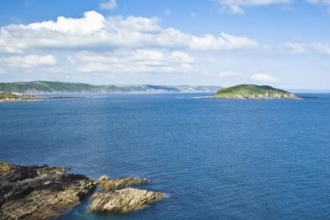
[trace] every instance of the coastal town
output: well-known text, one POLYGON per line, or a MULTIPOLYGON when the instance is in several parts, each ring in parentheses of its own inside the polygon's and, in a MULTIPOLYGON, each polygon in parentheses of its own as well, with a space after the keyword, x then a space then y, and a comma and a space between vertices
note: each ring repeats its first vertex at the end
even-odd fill
POLYGON ((35 101, 38 99, 33 95, 29 95, 16 92, 2 91, 0 91, 0 102, 7 102, 24 101, 35 101))

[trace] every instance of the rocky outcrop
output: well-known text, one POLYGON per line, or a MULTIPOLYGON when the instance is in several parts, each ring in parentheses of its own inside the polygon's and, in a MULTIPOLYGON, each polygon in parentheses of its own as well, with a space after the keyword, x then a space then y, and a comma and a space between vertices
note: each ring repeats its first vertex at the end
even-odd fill
POLYGON ((110 179, 106 176, 102 176, 97 183, 93 180, 85 176, 77 174, 68 174, 68 167, 30 166, 20 166, 6 163, 0 161, 0 219, 8 220, 15 219, 25 219, 29 220, 40 219, 47 219, 59 217, 80 203, 84 197, 91 193, 97 184, 101 186, 104 192, 100 193, 95 193, 92 197, 92 202, 90 206, 90 210, 95 213, 106 212, 114 212, 123 213, 142 209, 148 205, 163 199, 165 195, 162 193, 126 187, 138 184, 144 184, 148 182, 146 178, 139 179, 131 177, 120 179, 110 179))
POLYGON ((148 205, 161 200, 164 198, 164 194, 162 193, 143 190, 131 188, 124 188, 126 189, 116 190, 111 192, 105 193, 95 193, 92 197, 92 202, 90 206, 90 211, 96 213, 109 212, 124 213, 132 211, 136 211, 142 209, 148 205))
POLYGON ((80 203, 83 198, 95 188, 95 181, 82 175, 70 174, 67 173, 68 169, 67 167, 50 167, 46 165, 42 166, 19 166, 6 163, 0 161, 0 219, 45 219, 57 217, 61 215, 80 203))
POLYGON ((124 213, 132 211, 136 211, 144 208, 148 205, 161 200, 164 198, 164 194, 162 193, 144 190, 132 188, 126 188, 133 185, 142 184, 146 184, 148 179, 144 178, 140 179, 130 177, 122 179, 110 179, 106 176, 100 176, 98 183, 102 188, 104 192, 102 193, 95 193, 92 197, 92 202, 90 206, 90 211, 96 213, 109 212, 124 213))
POLYGON ((103 189, 106 192, 108 192, 112 190, 117 190, 125 188, 134 185, 145 184, 149 181, 145 178, 139 179, 131 177, 129 177, 121 179, 110 179, 106 176, 104 175, 99 178, 98 183, 103 189))

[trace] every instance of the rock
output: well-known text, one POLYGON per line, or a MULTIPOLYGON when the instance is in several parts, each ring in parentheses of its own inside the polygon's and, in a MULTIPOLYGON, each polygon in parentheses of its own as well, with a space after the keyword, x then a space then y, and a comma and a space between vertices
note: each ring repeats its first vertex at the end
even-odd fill
POLYGON ((105 193, 95 193, 92 197, 92 202, 90 206, 91 212, 98 213, 107 212, 124 213, 132 211, 136 211, 142 209, 150 204, 161 200, 165 197, 163 193, 149 191, 131 188, 124 188, 126 189, 116 190, 111 192, 105 193))
POLYGON ((145 178, 139 179, 131 177, 129 177, 122 179, 109 179, 108 176, 104 176, 106 175, 99 177, 98 184, 101 186, 105 192, 108 192, 112 190, 117 190, 122 189, 133 185, 144 184, 145 184, 149 181, 145 178))
POLYGON ((148 205, 161 200, 165 197, 163 193, 156 192, 126 187, 133 185, 140 184, 146 184, 148 179, 144 178, 140 179, 130 177, 122 179, 110 179, 106 176, 101 176, 98 181, 98 183, 103 189, 106 193, 95 193, 92 197, 92 202, 90 206, 90 211, 96 213, 109 212, 124 213, 132 211, 136 211, 142 209, 148 205))
MULTIPOLYGON (((25 219, 30 220, 55 218, 60 216, 67 212, 75 206, 96 187, 96 182, 86 176, 75 174, 68 174, 68 167, 31 166, 20 166, 6 163, 0 161, 0 219, 8 220, 15 219, 25 219)), ((97 213, 102 212, 116 212, 123 213, 142 209, 148 205, 164 198, 164 194, 162 193, 130 188, 124 188, 136 184, 143 184, 147 183, 147 178, 139 179, 131 177, 120 179, 111 180, 106 176, 102 176, 97 183, 104 189, 105 193, 97 193, 92 196, 92 202, 90 206, 90 210, 97 213)))
POLYGON ((67 174, 68 167, 50 167, 46 165, 42 166, 21 166, 0 162, 0 219, 45 219, 58 217, 65 213, 72 208, 80 203, 83 198, 87 195, 95 188, 95 181, 82 175, 71 174, 67 174))

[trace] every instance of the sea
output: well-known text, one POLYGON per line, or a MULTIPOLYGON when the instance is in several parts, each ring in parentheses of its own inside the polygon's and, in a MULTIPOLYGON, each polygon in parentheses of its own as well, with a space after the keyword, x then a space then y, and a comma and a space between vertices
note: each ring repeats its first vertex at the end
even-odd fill
POLYGON ((45 101, 30 102, 0 103, 0 160, 22 165, 64 165, 72 168, 69 172, 83 174, 96 179, 103 175, 107 175, 111 178, 118 178, 130 176, 148 178, 149 183, 138 188, 167 193, 165 199, 143 210, 127 214, 105 214, 99 215, 90 213, 88 207, 91 199, 86 199, 83 203, 58 219, 65 220, 128 220, 132 219, 143 220, 168 219, 178 220, 191 219, 229 220, 330 219, 330 94, 299 94, 306 98, 302 100, 231 100, 202 98, 211 94, 179 93, 150 94, 117 93, 113 94, 67 94, 71 97, 53 98, 51 94, 45 101))

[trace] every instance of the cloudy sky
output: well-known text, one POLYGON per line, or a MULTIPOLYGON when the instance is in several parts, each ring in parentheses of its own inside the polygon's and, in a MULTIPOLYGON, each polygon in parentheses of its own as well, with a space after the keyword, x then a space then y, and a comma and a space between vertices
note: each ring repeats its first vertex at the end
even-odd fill
POLYGON ((324 0, 46 0, 1 0, 0 8, 0 81, 5 82, 43 80, 77 82, 96 84, 146 84, 175 85, 180 84, 229 86, 242 83, 267 84, 286 89, 330 90, 330 0, 324 0))

